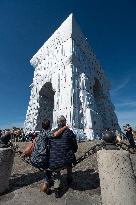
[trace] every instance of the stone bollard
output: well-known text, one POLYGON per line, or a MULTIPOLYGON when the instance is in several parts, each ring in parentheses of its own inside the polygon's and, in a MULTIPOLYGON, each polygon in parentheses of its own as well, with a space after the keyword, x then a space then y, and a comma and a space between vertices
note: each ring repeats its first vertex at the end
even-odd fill
POLYGON ((97 155, 98 167, 99 173, 101 190, 102 202, 103 205, 136 205, 136 183, 133 169, 129 153, 127 151, 121 150, 101 150, 97 152, 97 155))
POLYGON ((4 193, 7 189, 8 191, 9 185, 9 181, 10 177, 13 164, 14 156, 14 152, 10 147, 8 148, 0 148, 0 194, 4 193))
POLYGON ((130 156, 133 168, 135 176, 136 178, 136 154, 131 154, 130 156))

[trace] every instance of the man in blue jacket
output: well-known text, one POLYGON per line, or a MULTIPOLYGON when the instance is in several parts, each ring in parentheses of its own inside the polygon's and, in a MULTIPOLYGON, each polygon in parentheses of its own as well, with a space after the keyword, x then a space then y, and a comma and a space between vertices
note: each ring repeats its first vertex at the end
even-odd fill
MULTIPOLYGON (((73 131, 68 128, 66 128, 62 134, 59 137, 50 139, 50 151, 49 164, 49 168, 53 171, 55 171, 55 177, 54 184, 55 194, 56 198, 60 197, 60 183, 61 175, 60 173, 61 169, 66 168, 67 168, 67 180, 68 186, 72 181, 72 163, 73 165, 76 161, 75 152, 76 152, 78 148, 76 139, 76 135, 73 132, 73 131)), ((55 131, 58 130, 63 127, 66 126, 66 119, 64 116, 60 116, 57 121, 58 127, 55 131)))

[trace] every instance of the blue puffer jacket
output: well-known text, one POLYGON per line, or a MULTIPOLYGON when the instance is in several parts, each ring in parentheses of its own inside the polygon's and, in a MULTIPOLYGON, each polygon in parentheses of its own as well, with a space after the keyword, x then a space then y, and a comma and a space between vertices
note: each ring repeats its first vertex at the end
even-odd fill
POLYGON ((50 141, 50 151, 49 164, 49 168, 53 170, 55 169, 59 169, 65 167, 70 164, 74 163, 76 161, 75 154, 74 154, 77 150, 78 148, 76 139, 76 135, 71 130, 67 128, 59 137, 55 138, 51 138, 50 141))

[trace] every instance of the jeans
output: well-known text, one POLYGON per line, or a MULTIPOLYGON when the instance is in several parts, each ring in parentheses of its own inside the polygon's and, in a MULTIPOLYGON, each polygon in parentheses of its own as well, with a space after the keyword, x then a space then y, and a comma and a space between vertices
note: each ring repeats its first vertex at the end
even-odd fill
POLYGON ((44 179, 45 183, 50 183, 52 175, 52 171, 48 170, 46 170, 44 179))
MULTIPOLYGON (((46 170, 45 173, 44 181, 48 183, 50 182, 52 175, 52 171, 48 170, 46 170)), ((40 170, 40 168, 44 170, 45 170, 45 169, 44 165, 37 163, 38 164, 31 162, 32 166, 36 167, 34 168, 39 168, 40 170)))

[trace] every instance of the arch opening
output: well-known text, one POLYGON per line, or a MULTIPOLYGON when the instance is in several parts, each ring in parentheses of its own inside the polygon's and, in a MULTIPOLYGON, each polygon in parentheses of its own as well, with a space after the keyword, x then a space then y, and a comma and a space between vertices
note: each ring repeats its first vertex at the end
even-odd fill
POLYGON ((52 86, 51 82, 46 82, 48 83, 45 83, 39 92, 39 106, 37 120, 36 130, 41 130, 42 126, 42 123, 45 118, 49 119, 52 125, 53 121, 53 117, 54 101, 54 95, 55 93, 52 87, 52 86))
POLYGON ((93 88, 94 98, 96 99, 103 95, 102 88, 102 87, 98 79, 96 78, 95 77, 95 82, 93 88))

